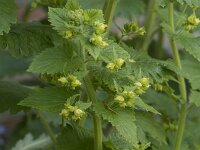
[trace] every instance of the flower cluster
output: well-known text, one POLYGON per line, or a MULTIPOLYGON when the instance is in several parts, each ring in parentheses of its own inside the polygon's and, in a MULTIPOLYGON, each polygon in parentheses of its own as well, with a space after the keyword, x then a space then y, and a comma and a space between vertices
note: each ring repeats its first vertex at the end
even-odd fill
POLYGON ((144 90, 146 90, 150 87, 149 80, 148 78, 142 78, 140 79, 136 82, 134 83, 135 87, 135 88, 134 92, 138 95, 140 95, 146 91, 144 90))
POLYGON ((129 33, 136 34, 142 36, 147 32, 145 31, 144 27, 138 27, 138 25, 134 22, 130 22, 132 23, 126 23, 124 26, 123 34, 126 35, 131 34, 129 33))
POLYGON ((73 106, 69 104, 65 103, 67 104, 64 104, 64 109, 61 110, 60 115, 64 117, 65 118, 70 120, 71 119, 75 121, 80 120, 85 114, 85 112, 79 108, 77 107, 79 106, 73 106))
POLYGON ((135 95, 132 91, 124 91, 119 95, 118 95, 114 98, 115 102, 119 104, 119 106, 124 108, 127 107, 132 107, 134 105, 135 95))
POLYGON ((106 31, 107 27, 107 25, 105 25, 105 24, 98 21, 94 23, 94 30, 95 30, 93 34, 90 38, 90 42, 93 44, 102 48, 104 48, 108 46, 108 43, 103 40, 103 36, 106 31))
POLYGON ((185 25, 185 30, 188 31, 195 29, 200 23, 200 19, 198 18, 197 17, 195 13, 195 12, 198 7, 194 7, 193 10, 193 14, 188 17, 186 22, 185 25))
POLYGON ((121 69, 125 62, 125 60, 121 58, 119 58, 117 59, 112 62, 107 64, 106 67, 107 68, 111 70, 117 70, 121 69))
POLYGON ((158 83, 155 83, 151 86, 157 91, 163 91, 163 86, 162 85, 158 83))
POLYGON ((75 89, 75 88, 80 86, 81 84, 81 82, 76 78, 78 77, 71 75, 66 76, 68 77, 61 77, 57 80, 64 86, 68 86, 73 89, 75 89))
POLYGON ((90 37, 89 38, 89 42, 94 45, 99 47, 104 48, 108 46, 108 43, 103 40, 104 34, 106 31, 107 27, 108 26, 103 23, 99 21, 97 21, 93 22, 91 19, 89 14, 90 12, 86 10, 80 9, 76 9, 78 10, 71 10, 67 12, 67 18, 68 18, 65 22, 65 24, 67 28, 68 29, 63 32, 62 33, 63 37, 67 39, 71 38, 75 36, 79 33, 83 33, 85 28, 88 30, 88 26, 91 30, 92 28, 92 32, 89 32, 87 31, 88 34, 86 38, 90 37))

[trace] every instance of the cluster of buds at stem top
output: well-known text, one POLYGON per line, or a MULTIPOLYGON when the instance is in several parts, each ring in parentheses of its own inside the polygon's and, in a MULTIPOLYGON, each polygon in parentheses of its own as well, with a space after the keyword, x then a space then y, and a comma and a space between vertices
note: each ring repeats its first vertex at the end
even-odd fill
POLYGON ((200 23, 200 19, 198 18, 197 17, 195 13, 195 10, 198 8, 193 8, 193 14, 188 17, 186 22, 185 25, 185 30, 188 31, 192 30, 197 27, 200 23))
POLYGON ((132 23, 126 23, 124 26, 123 35, 129 35, 131 32, 131 34, 135 34, 138 35, 143 36, 146 32, 144 27, 138 27, 138 25, 134 22, 130 22, 132 23))
POLYGON ((65 86, 69 86, 70 88, 75 89, 75 88, 80 86, 81 84, 81 82, 76 78, 78 77, 71 75, 66 76, 68 77, 61 77, 57 80, 61 83, 61 85, 65 86))
POLYGON ((112 62, 107 64, 106 67, 107 68, 110 70, 117 70, 121 69, 125 62, 125 60, 121 58, 119 58, 117 59, 112 62))
POLYGON ((124 91, 119 95, 117 95, 114 99, 115 102, 119 104, 119 106, 124 108, 127 107, 133 107, 134 106, 135 94, 131 91, 124 91))
POLYGON ((94 24, 94 26, 95 34, 94 32, 92 36, 91 36, 89 41, 93 44, 102 48, 104 48, 108 46, 108 43, 103 40, 103 35, 106 31, 107 27, 107 25, 98 21, 97 20, 94 24))
POLYGON ((68 104, 64 104, 64 109, 62 109, 59 115, 60 115, 69 120, 71 119, 75 121, 80 120, 85 114, 85 112, 76 106, 73 106, 68 104))
POLYGON ((138 95, 140 95, 146 91, 144 90, 147 90, 150 86, 149 82, 149 78, 144 78, 146 77, 139 79, 138 81, 134 83, 135 87, 135 88, 134 92, 138 95))

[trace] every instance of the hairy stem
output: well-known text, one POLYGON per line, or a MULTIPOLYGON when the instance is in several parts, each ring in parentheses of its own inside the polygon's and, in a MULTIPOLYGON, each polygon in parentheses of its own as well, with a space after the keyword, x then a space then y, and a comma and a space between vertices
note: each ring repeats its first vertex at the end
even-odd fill
MULTIPOLYGON (((101 150, 103 149, 102 142, 102 127, 101 118, 94 113, 92 114, 93 118, 94 132, 94 150, 101 150)), ((85 84, 88 96, 92 102, 93 104, 97 102, 96 95, 95 96, 95 91, 90 78, 88 74, 84 79, 85 84)))
MULTIPOLYGON (((175 143, 174 150, 180 150, 181 145, 184 131, 185 126, 185 122, 187 114, 187 99, 186 86, 185 81, 183 77, 179 75, 178 77, 179 83, 179 87, 181 96, 183 100, 181 105, 181 109, 180 114, 178 125, 178 131, 177 131, 175 143)), ((171 40, 171 46, 173 51, 174 59, 175 62, 177 66, 181 69, 182 69, 182 67, 179 54, 176 43, 172 38, 171 40)), ((172 1, 169 1, 168 7, 168 11, 169 25, 170 25, 172 30, 175 31, 174 22, 174 15, 173 17, 174 9, 174 5, 172 1)))
POLYGON ((39 110, 37 110, 37 114, 41 121, 47 132, 55 146, 57 143, 56 137, 55 137, 53 132, 50 127, 48 123, 43 116, 39 110))
POLYGON ((108 26, 108 29, 107 29, 109 32, 112 22, 112 21, 114 14, 118 1, 119 0, 106 0, 104 7, 104 15, 105 21, 108 26))
POLYGON ((147 51, 150 43, 151 41, 151 37, 153 32, 155 20, 155 11, 157 4, 157 0, 151 0, 149 3, 147 14, 147 18, 145 24, 146 34, 144 40, 142 44, 142 49, 143 51, 147 51))

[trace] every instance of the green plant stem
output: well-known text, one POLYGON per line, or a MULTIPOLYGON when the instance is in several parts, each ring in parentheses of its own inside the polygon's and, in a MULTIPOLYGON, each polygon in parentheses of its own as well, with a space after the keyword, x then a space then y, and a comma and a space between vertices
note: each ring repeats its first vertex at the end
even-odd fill
POLYGON ((155 11, 157 4, 157 0, 150 0, 147 13, 147 18, 145 24, 146 34, 144 38, 144 41, 142 43, 142 49, 143 51, 147 51, 152 38, 151 38, 153 31, 154 27, 155 19, 156 16, 155 11))
POLYGON ((105 4, 104 5, 104 15, 105 21, 108 26, 107 32, 108 31, 109 31, 111 27, 112 21, 116 7, 117 7, 118 0, 106 0, 105 4))
POLYGON ((48 123, 43 116, 39 110, 37 110, 37 114, 45 128, 52 141, 54 144, 55 146, 57 143, 57 141, 52 130, 51 129, 48 123))
MULTIPOLYGON (((102 127, 101 118, 94 113, 92 114, 93 118, 94 132, 94 150, 101 150, 103 149, 102 142, 102 136, 103 138, 102 131, 102 127)), ((95 96, 95 91, 90 78, 88 74, 84 79, 85 84, 88 96, 92 102, 93 104, 97 102, 96 95, 95 96)))
MULTIPOLYGON (((175 143, 174 150, 180 150, 181 145, 184 131, 185 126, 185 122, 187 114, 187 99, 186 86, 184 78, 180 75, 178 77, 179 83, 179 87, 181 96, 183 100, 181 105, 181 109, 180 114, 178 125, 178 131, 177 131, 175 143)), ((176 43, 172 38, 171 40, 171 46, 173 51, 174 59, 174 60, 177 66, 181 69, 182 69, 182 67, 179 54, 176 43)), ((169 1, 168 7, 168 11, 169 25, 170 25, 172 30, 175 31, 174 22, 174 18, 173 14, 174 10, 174 5, 172 1, 169 1)))

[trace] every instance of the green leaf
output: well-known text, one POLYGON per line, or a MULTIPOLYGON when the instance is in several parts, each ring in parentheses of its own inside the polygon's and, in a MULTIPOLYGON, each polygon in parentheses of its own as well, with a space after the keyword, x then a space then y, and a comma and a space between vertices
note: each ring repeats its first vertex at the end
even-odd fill
POLYGON ((51 139, 47 136, 43 134, 36 139, 34 139, 34 138, 30 133, 28 134, 24 137, 24 139, 18 141, 16 144, 11 150, 37 150, 44 149, 51 144, 51 139))
POLYGON ((133 145, 131 145, 125 141, 121 135, 119 135, 119 134, 116 130, 112 130, 112 131, 109 136, 108 139, 110 140, 106 143, 104 144, 108 147, 112 147, 113 149, 111 150, 123 150, 121 149, 127 150, 131 150, 129 149, 133 148, 133 145))
POLYGON ((135 77, 140 77, 141 75, 144 76, 149 77, 153 79, 158 82, 162 82, 166 80, 173 79, 172 74, 173 76, 173 72, 179 72, 179 70, 176 66, 171 60, 163 61, 156 59, 152 58, 145 53, 140 51, 138 51, 132 48, 127 46, 123 46, 125 50, 129 52, 130 56, 131 56, 130 59, 133 59, 135 62, 129 65, 135 77))
POLYGON ((196 91, 191 91, 191 93, 189 97, 190 103, 196 105, 198 108, 200 105, 200 92, 196 91))
POLYGON ((159 0, 159 2, 158 2, 161 7, 165 7, 166 5, 166 0, 159 0))
POLYGON ((73 11, 77 9, 80 9, 80 6, 77 0, 68 0, 66 5, 65 6, 65 7, 67 10, 68 11, 72 10, 73 11))
POLYGON ((3 35, 3 33, 8 33, 10 29, 11 24, 12 24, 16 23, 17 19, 16 20, 17 16, 16 18, 17 10, 17 6, 14 0, 8 0, 4 1, 1 1, 0 4, 0 35, 3 35))
POLYGON ((1 105, 0 106, 0 112, 3 112, 8 110, 13 113, 19 112, 20 111, 24 109, 24 108, 17 105, 18 102, 28 96, 29 92, 30 94, 32 90, 21 85, 16 83, 12 83, 3 81, 0 81, 0 101, 1 105))
POLYGON ((182 67, 183 65, 182 69, 184 77, 189 80, 190 83, 193 90, 200 89, 200 62, 195 59, 195 58, 191 56, 186 53, 185 52, 182 58, 182 67))
POLYGON ((135 105, 139 107, 140 108, 144 109, 146 111, 151 112, 155 114, 159 114, 160 116, 160 113, 155 109, 151 106, 145 103, 144 102, 144 101, 140 99, 136 99, 135 101, 135 105))
POLYGON ((56 42, 60 41, 61 38, 57 35, 55 31, 54 31, 50 28, 48 26, 42 25, 38 23, 30 23, 32 24, 26 23, 28 24, 19 24, 12 26, 11 31, 7 34, 2 35, 4 36, 0 36, 0 50, 3 49, 4 49, 9 52, 13 55, 18 57, 21 56, 30 56, 36 54, 41 51, 45 49, 53 46, 59 44, 56 42))
POLYGON ((178 0, 176 1, 183 5, 184 3, 190 6, 200 6, 200 1, 198 0, 178 0))
POLYGON ((103 104, 99 103, 96 103, 94 106, 94 110, 96 114, 102 116, 104 120, 106 120, 112 124, 116 129, 121 136, 128 142, 133 145, 138 143, 137 134, 137 128, 135 124, 135 122, 134 111, 130 109, 112 108, 114 109, 111 108, 113 111, 110 110, 105 108, 103 104))
POLYGON ((44 111, 49 112, 55 113, 59 114, 61 110, 62 110, 65 103, 68 97, 69 99, 70 95, 70 92, 63 88, 53 87, 48 87, 50 88, 39 89, 34 92, 31 94, 26 98, 19 103, 19 105, 30 107, 44 111))
POLYGON ((0 77, 11 76, 22 73, 24 73, 28 67, 28 62, 26 60, 22 59, 17 59, 13 57, 9 54, 6 52, 0 52, 0 77))
POLYGON ((92 150, 93 148, 93 137, 88 130, 82 128, 78 126, 72 126, 72 127, 68 125, 68 126, 63 129, 61 133, 58 137, 58 141, 57 150, 92 150))
POLYGON ((126 51, 120 46, 115 42, 110 40, 111 41, 108 41, 109 46, 101 50, 100 53, 99 59, 105 61, 106 63, 114 61, 112 60, 114 59, 121 58, 125 60, 129 59, 130 57, 129 53, 126 51))
POLYGON ((148 136, 152 137, 153 138, 159 142, 162 143, 166 143, 165 133, 164 128, 155 120, 157 119, 154 119, 150 114, 143 112, 139 112, 139 110, 136 114, 136 122, 137 126, 139 126, 144 132, 148 134, 148 136))
POLYGON ((174 38, 176 42, 180 43, 180 45, 184 47, 186 51, 196 58, 199 62, 200 60, 200 37, 196 37, 190 33, 186 32, 182 31, 184 32, 180 32, 175 35, 174 38))
POLYGON ((162 116, 160 117, 168 116, 168 117, 173 119, 177 119, 177 115, 176 115, 178 112, 176 105, 178 104, 176 102, 171 100, 171 97, 169 97, 163 93, 154 91, 155 90, 149 89, 151 90, 147 90, 146 93, 145 93, 141 96, 142 100, 146 102, 147 103, 152 106, 162 114, 162 116))
POLYGON ((38 73, 45 73, 49 74, 62 73, 68 73, 73 72, 79 69, 82 69, 83 67, 83 61, 80 56, 72 56, 71 51, 73 51, 75 49, 71 46, 70 46, 66 48, 51 48, 44 51, 42 53, 35 57, 33 61, 28 70, 28 71, 38 73))

